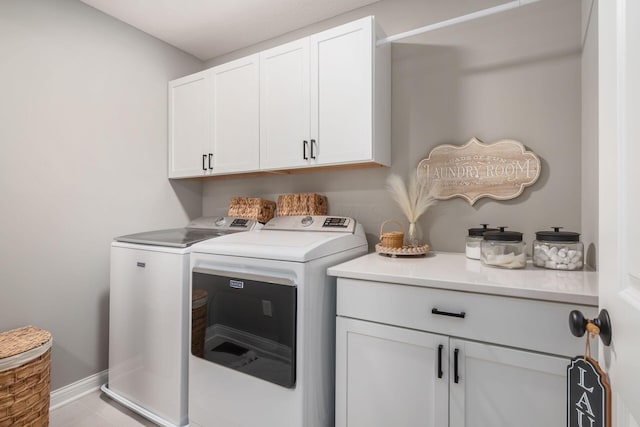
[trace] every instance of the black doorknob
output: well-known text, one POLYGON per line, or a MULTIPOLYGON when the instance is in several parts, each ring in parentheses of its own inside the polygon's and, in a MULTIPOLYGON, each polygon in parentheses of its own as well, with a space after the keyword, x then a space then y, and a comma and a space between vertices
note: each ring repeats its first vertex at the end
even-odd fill
POLYGON ((612 338, 612 334, 610 318, 606 309, 602 309, 597 318, 590 320, 586 319, 581 311, 577 310, 572 310, 569 316, 569 326, 573 335, 577 337, 582 337, 586 332, 588 322, 592 323, 599 328, 599 335, 604 345, 609 346, 612 338))

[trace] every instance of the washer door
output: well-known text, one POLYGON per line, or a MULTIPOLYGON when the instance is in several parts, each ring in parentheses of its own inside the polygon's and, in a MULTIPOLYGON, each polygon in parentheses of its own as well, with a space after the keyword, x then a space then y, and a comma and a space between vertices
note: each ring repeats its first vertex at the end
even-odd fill
POLYGON ((195 268, 192 274, 193 299, 192 318, 192 354, 213 363, 289 388, 294 388, 296 377, 296 330, 297 286, 288 279, 250 275, 238 275, 237 273, 195 268))

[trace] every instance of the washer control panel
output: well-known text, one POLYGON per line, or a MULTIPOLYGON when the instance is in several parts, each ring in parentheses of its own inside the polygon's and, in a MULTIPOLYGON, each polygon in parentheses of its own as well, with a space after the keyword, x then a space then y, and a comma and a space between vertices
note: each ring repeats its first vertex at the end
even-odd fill
POLYGON ((234 231, 251 230, 255 228, 259 228, 259 224, 257 224, 255 220, 245 218, 227 217, 201 217, 192 221, 187 227, 191 229, 214 229, 222 231, 234 231))
POLYGON ((354 233, 356 223, 354 219, 348 217, 326 216, 279 216, 272 219, 264 225, 263 230, 313 231, 320 232, 341 232, 354 233))

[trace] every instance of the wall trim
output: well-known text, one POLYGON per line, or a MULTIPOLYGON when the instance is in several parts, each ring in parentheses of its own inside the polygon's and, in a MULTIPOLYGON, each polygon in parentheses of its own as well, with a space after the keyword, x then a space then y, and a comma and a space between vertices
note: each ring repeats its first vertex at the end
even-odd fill
POLYGON ((70 403, 88 394, 97 390, 108 381, 108 369, 90 376, 63 387, 51 392, 50 401, 50 411, 57 409, 70 403))

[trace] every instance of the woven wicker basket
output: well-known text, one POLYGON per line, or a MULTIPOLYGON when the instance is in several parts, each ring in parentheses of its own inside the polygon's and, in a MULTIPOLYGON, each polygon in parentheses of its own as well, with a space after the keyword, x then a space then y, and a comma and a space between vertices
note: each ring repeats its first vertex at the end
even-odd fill
POLYGON ((278 206, 277 211, 278 216, 318 215, 327 215, 327 200, 326 196, 313 193, 300 193, 296 194, 291 194, 279 195, 277 205, 278 206))
POLYGON ((403 248, 404 233, 405 232, 401 231, 384 232, 384 226, 389 223, 393 223, 398 225, 402 230, 403 228, 402 224, 396 220, 387 220, 382 223, 380 230, 380 243, 382 247, 391 248, 403 248))
POLYGON ((233 217, 237 217, 253 219, 261 223, 265 223, 273 218, 276 206, 275 202, 259 198, 237 197, 231 197, 228 215, 233 217))
POLYGON ((200 289, 194 289, 192 299, 192 322, 191 351, 193 355, 200 357, 204 357, 204 347, 206 328, 206 318, 208 293, 204 290, 200 289))
POLYGON ((50 376, 51 333, 32 326, 27 326, 22 328, 0 333, 0 427, 16 426, 27 427, 49 426, 50 376))

